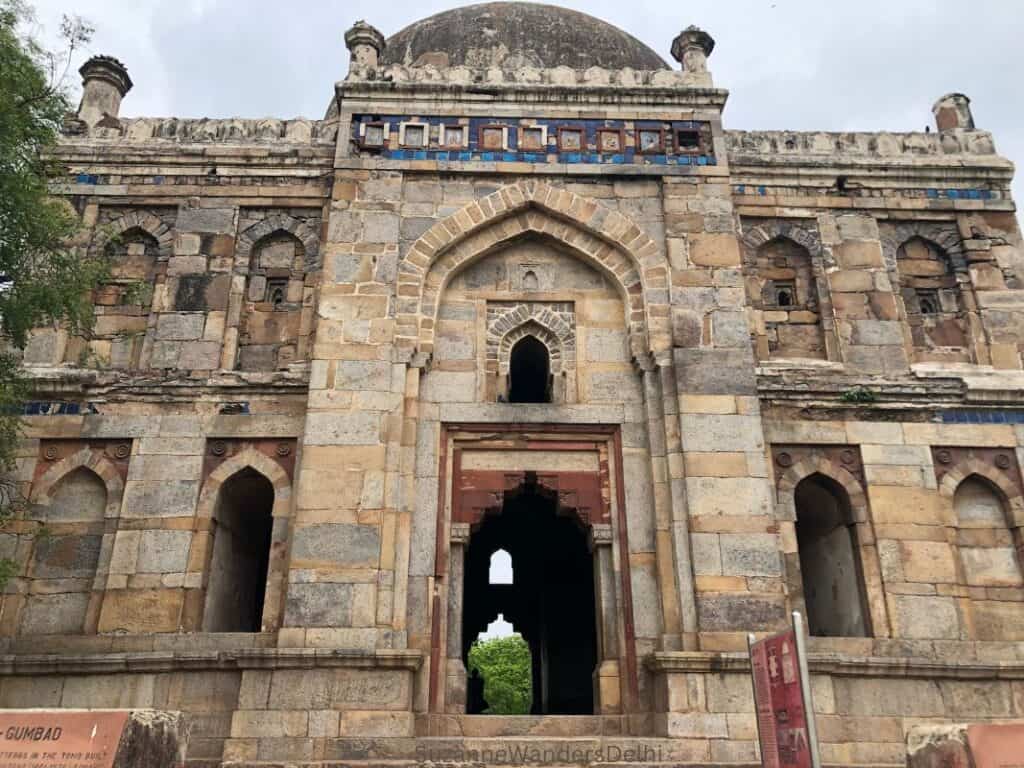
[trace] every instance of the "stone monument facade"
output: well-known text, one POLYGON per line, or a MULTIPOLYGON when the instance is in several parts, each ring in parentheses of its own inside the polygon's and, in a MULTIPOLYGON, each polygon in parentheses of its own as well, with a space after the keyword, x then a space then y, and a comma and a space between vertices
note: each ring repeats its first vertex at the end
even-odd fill
POLYGON ((321 120, 121 118, 133 82, 119 60, 98 56, 83 66, 84 99, 57 151, 70 173, 58 190, 89 228, 76 247, 108 252, 112 277, 95 292, 97 326, 87 338, 40 327, 24 355, 36 384, 16 473, 29 507, 0 537, 18 567, 0 610, 0 706, 180 709, 190 724, 189 766, 311 765, 421 759, 521 763, 498 749, 596 749, 577 762, 752 763, 758 756, 745 636, 784 628, 793 609, 808 616, 814 699, 825 763, 902 765, 905 735, 916 724, 1024 717, 1024 369, 1024 251, 1010 191, 1013 168, 973 120, 968 97, 952 93, 935 103, 936 130, 920 133, 739 132, 722 127, 727 94, 711 76, 712 36, 688 26, 671 45, 676 68, 626 33, 575 11, 534 4, 497 3, 441 13, 387 38, 363 21, 343 35, 352 59, 321 120), (515 719, 482 715, 465 667, 468 645, 500 613, 524 634, 534 658, 533 714, 515 719), (499 551, 512 561, 512 584, 490 584, 488 562, 499 551))

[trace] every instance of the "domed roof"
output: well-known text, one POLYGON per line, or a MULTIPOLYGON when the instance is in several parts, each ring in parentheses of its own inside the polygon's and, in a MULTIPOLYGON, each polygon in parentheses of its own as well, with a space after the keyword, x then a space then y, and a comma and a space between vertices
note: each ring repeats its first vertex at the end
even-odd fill
POLYGON ((389 38, 381 59, 382 63, 421 66, 431 64, 441 67, 467 66, 475 68, 498 67, 513 69, 523 66, 550 68, 564 65, 574 69, 584 69, 595 66, 611 69, 632 68, 640 70, 668 69, 667 65, 657 53, 629 34, 601 20, 577 11, 545 4, 517 2, 492 2, 452 9, 413 23, 389 38))

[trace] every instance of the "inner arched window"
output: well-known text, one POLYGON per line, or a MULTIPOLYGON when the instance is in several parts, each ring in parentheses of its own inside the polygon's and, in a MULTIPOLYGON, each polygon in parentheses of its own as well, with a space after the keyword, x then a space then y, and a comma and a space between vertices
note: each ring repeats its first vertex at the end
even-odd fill
POLYGON ((513 346, 510 356, 510 378, 509 401, 513 403, 551 403, 551 384, 549 351, 546 346, 536 338, 528 335, 524 337, 513 346))

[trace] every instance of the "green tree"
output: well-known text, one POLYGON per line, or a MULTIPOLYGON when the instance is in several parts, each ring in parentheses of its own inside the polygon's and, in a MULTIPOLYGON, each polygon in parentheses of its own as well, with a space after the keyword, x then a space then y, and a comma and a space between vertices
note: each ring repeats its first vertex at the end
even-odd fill
POLYGON ((470 649, 468 659, 470 672, 476 671, 484 680, 484 697, 488 705, 487 713, 511 715, 529 714, 532 701, 532 668, 531 655, 528 645, 520 635, 474 642, 470 649))
MULTIPOLYGON (((106 273, 105 258, 85 247, 79 216, 68 203, 50 196, 51 184, 66 180, 66 172, 56 159, 55 146, 71 106, 65 82, 72 54, 91 37, 92 28, 80 19, 65 17, 60 30, 66 47, 61 53, 49 53, 27 31, 33 24, 31 9, 19 0, 0 0, 0 470, 11 470, 20 427, 19 411, 32 388, 20 361, 32 329, 46 324, 63 323, 74 333, 87 332, 92 322, 90 291, 106 273)), ((18 496, 10 481, 0 489, 0 516, 10 516, 18 496)), ((0 578, 11 569, 9 562, 0 568, 0 578)))

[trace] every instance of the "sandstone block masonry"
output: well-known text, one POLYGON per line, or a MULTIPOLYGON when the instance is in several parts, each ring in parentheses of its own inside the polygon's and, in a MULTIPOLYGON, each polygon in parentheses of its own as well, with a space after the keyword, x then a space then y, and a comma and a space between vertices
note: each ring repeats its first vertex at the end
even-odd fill
POLYGON ((1022 717, 1024 662, 1024 410, 1022 246, 1010 189, 1012 170, 958 93, 938 100, 934 133, 729 132, 721 122, 726 96, 707 71, 714 40, 691 27, 673 45, 679 71, 622 31, 562 9, 512 3, 488 11, 501 45, 483 52, 446 13, 399 55, 373 26, 359 22, 345 36, 353 59, 322 120, 121 118, 118 107, 132 85, 122 64, 107 57, 83 67, 84 103, 56 151, 70 175, 54 189, 80 212, 88 231, 78 246, 109 253, 113 277, 96 291, 97 330, 81 339, 60 328, 37 328, 23 360, 36 381, 13 477, 29 504, 0 534, 0 552, 18 564, 0 604, 0 707, 144 707, 182 711, 191 728, 187 761, 197 766, 412 760, 424 748, 494 749, 498 738, 552 746, 588 736, 596 749, 631 737, 661 752, 640 762, 753 763, 758 757, 745 651, 747 633, 779 630, 793 609, 808 615, 814 695, 826 763, 902 765, 905 733, 916 724, 1022 717), (479 716, 465 651, 499 611, 523 628, 537 661, 534 716, 514 721, 479 716), (521 600, 500 597, 478 577, 503 524, 521 600), (586 566, 530 588, 539 544, 563 536, 559 567, 586 566), (544 31, 524 53, 506 13, 544 31), (594 47, 568 46, 555 30, 583 24, 594 47), (535 522, 516 532, 513 509, 535 522))

